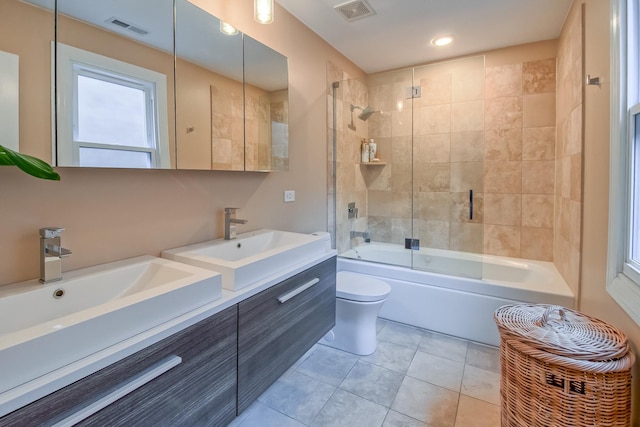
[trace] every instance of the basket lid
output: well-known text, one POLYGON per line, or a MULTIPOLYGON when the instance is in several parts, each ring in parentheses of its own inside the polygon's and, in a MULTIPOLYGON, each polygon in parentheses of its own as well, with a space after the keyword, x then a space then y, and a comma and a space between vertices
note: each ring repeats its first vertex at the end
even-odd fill
POLYGON ((594 361, 603 361, 614 360, 625 356, 629 351, 629 344, 625 335, 616 328, 600 320, 566 308, 554 305, 532 304, 516 304, 503 306, 495 311, 494 317, 502 336, 523 342, 534 348, 558 355, 574 359, 594 361))

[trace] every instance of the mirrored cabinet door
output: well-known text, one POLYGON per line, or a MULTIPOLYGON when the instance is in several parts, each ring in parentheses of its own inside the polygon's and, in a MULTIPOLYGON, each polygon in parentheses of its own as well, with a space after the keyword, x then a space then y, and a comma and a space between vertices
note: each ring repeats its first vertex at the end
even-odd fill
POLYGON ((57 57, 57 104, 58 126, 57 151, 59 166, 123 168, 175 168, 174 57, 173 0, 58 0, 57 57))
POLYGON ((269 171, 288 170, 288 69, 288 58, 259 42, 245 35, 244 40, 245 113, 245 170, 252 171, 269 171))
POLYGON ((48 162, 52 161, 52 122, 53 98, 51 89, 53 60, 52 55, 52 43, 55 37, 54 26, 54 0, 0 0, 0 130, 0 145, 20 152, 38 157, 48 162))
POLYGON ((243 49, 242 44, 243 34, 236 29, 186 0, 176 0, 176 81, 177 169, 244 170, 245 159, 244 148, 243 49))

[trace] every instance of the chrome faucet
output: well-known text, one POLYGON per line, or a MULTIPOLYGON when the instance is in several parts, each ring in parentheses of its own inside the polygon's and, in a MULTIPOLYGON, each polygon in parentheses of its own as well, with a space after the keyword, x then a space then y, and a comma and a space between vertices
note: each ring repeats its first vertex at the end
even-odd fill
POLYGON ((69 250, 61 247, 61 232, 65 229, 57 227, 47 227, 39 229, 40 237, 40 283, 46 283, 58 281, 62 279, 62 267, 61 258, 69 255, 73 252, 69 250))
POLYGON ((249 221, 235 218, 235 215, 238 208, 224 208, 224 226, 225 232, 224 239, 227 240, 236 239, 236 232, 235 225, 231 224, 245 224, 249 221))

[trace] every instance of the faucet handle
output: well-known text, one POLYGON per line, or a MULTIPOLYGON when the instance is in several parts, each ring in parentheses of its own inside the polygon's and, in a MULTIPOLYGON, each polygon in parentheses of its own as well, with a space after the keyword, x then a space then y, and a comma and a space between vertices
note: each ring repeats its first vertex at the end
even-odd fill
POLYGON ((44 238, 53 238, 60 237, 61 233, 61 232, 65 230, 64 228, 56 227, 44 227, 46 228, 41 228, 39 231, 41 237, 44 238))
POLYGON ((236 213, 236 211, 240 208, 230 207, 223 208, 225 213, 229 213, 231 214, 236 213))

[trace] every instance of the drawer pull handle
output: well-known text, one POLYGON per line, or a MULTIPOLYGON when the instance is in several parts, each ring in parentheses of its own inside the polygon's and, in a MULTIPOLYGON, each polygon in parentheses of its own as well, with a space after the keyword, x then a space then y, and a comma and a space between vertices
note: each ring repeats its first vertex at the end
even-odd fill
POLYGON ((320 278, 314 278, 314 279, 277 298, 281 305, 282 304, 316 284, 320 282, 320 278))
POLYGON ((114 402, 139 388, 168 371, 182 362, 182 358, 175 355, 171 355, 162 360, 124 382, 116 386, 112 391, 100 398, 85 404, 80 408, 74 410, 74 412, 52 426, 54 427, 61 427, 72 426, 98 412, 114 402))

